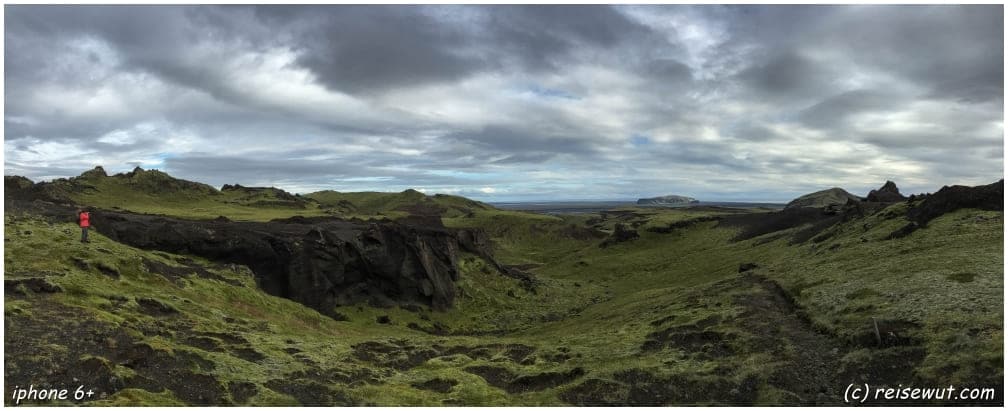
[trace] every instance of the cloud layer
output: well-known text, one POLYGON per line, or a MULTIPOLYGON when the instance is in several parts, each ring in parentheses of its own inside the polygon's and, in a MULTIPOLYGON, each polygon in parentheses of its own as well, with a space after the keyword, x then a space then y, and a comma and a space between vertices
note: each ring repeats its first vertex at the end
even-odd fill
POLYGON ((493 200, 627 199, 675 193, 710 200, 784 201, 803 192, 839 185, 860 194, 892 178, 907 192, 933 191, 945 184, 983 184, 1003 177, 1003 10, 998 6, 299 6, 14 6, 5 7, 5 173, 44 179, 74 175, 99 163, 114 172, 139 166, 213 184, 275 185, 298 193, 323 189, 396 191, 413 188, 493 200))

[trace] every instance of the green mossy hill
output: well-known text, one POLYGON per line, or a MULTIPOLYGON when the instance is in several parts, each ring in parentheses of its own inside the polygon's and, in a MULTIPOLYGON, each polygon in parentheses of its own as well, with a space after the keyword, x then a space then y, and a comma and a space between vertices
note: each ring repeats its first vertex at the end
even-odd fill
POLYGON ((132 171, 108 176, 100 166, 81 174, 81 175, 68 181, 87 188, 89 185, 95 188, 104 187, 115 187, 121 189, 118 191, 130 191, 159 196, 184 196, 192 198, 197 198, 201 196, 219 195, 219 191, 206 184, 175 178, 159 170, 145 170, 139 167, 135 167, 132 171))
POLYGON ((274 187, 248 187, 237 184, 226 184, 219 190, 205 184, 175 178, 159 170, 144 170, 138 167, 131 172, 109 175, 99 166, 76 177, 37 183, 20 176, 5 176, 5 186, 15 188, 16 194, 8 193, 7 198, 38 198, 99 208, 195 219, 207 219, 222 216, 235 221, 267 221, 279 218, 329 216, 366 219, 397 219, 410 216, 442 216, 449 217, 471 215, 474 211, 494 209, 489 205, 462 197, 441 194, 427 195, 412 189, 398 193, 366 192, 344 193, 332 191, 322 191, 305 195, 293 194, 274 187))
POLYGON ((328 190, 306 194, 305 197, 318 202, 322 208, 336 213, 349 214, 378 215, 434 215, 448 217, 471 215, 474 211, 492 209, 489 205, 462 197, 442 194, 437 194, 430 196, 415 190, 411 189, 398 193, 374 192, 340 192, 328 190))
POLYGON ((262 293, 247 268, 184 255, 131 248, 94 233, 91 244, 79 244, 77 227, 16 211, 5 214, 5 386, 80 381, 100 393, 92 405, 384 405, 417 406, 464 405, 841 405, 848 384, 996 388, 993 401, 882 402, 889 405, 1003 404, 1003 210, 951 207, 902 237, 891 236, 927 200, 844 210, 780 222, 753 231, 746 226, 776 215, 762 210, 691 208, 629 208, 590 215, 554 216, 480 208, 442 220, 449 227, 482 228, 501 264, 460 252, 456 305, 445 312, 412 305, 378 307, 364 304, 337 307, 337 315, 325 316, 292 302, 262 293), (638 236, 600 248, 617 226, 638 236))
POLYGON ((835 187, 828 189, 819 191, 801 196, 793 200, 786 205, 786 208, 807 207, 823 208, 833 206, 843 206, 849 200, 860 202, 861 198, 852 194, 841 188, 835 187))

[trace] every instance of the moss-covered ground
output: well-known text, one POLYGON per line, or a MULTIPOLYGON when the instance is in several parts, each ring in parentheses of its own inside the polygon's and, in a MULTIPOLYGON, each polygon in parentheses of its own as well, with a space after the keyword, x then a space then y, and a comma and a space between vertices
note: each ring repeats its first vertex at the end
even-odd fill
MULTIPOLYGON (((498 210, 462 199, 429 197, 408 192, 416 201, 438 201, 445 226, 482 228, 490 235, 498 261, 534 274, 539 283, 533 288, 500 274, 491 264, 473 255, 460 256, 459 296, 453 309, 441 312, 418 306, 379 308, 364 305, 341 307, 342 321, 258 290, 250 270, 189 256, 135 249, 92 233, 92 244, 78 243, 79 228, 20 213, 5 214, 5 394, 14 386, 91 384, 99 394, 93 405, 245 404, 256 405, 529 405, 840 404, 847 384, 999 387, 1003 374, 1003 212, 963 209, 942 216, 907 237, 889 240, 887 235, 904 224, 904 204, 828 228, 814 239, 793 244, 788 234, 802 227, 735 242, 736 229, 706 218, 730 212, 706 209, 623 209, 595 215, 555 216, 498 210), (599 248, 617 223, 636 228, 640 238, 599 248), (739 271, 746 262, 756 267, 739 271)), ((170 203, 122 188, 99 187, 79 200, 96 206, 201 218, 267 219, 332 211, 372 215, 410 209, 412 203, 385 205, 380 195, 314 194, 307 209, 205 199, 170 203)))

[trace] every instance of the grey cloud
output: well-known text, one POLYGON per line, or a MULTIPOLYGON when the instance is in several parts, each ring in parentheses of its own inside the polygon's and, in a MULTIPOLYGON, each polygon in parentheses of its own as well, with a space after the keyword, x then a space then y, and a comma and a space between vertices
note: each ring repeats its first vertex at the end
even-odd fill
MULTIPOLYGON (((356 162, 353 156, 343 155, 336 151, 324 152, 305 150, 265 151, 249 153, 242 156, 228 156, 205 153, 195 153, 166 159, 163 166, 166 171, 178 177, 194 179, 216 186, 232 183, 270 185, 272 181, 291 182, 299 186, 314 187, 318 189, 336 189, 342 186, 354 186, 353 180, 358 179, 378 181, 385 187, 400 187, 404 189, 413 186, 449 186, 472 182, 461 178, 432 174, 423 169, 413 170, 394 169, 377 165, 367 165, 356 162), (316 161, 307 157, 329 154, 329 158, 316 161)), ((389 165, 392 159, 388 159, 380 164, 389 165)))
MULTIPOLYGON (((317 17, 320 27, 306 30, 302 34, 303 53, 299 59, 299 63, 312 70, 324 84, 335 90, 358 92, 407 85, 414 85, 436 81, 459 80, 483 67, 483 62, 477 57, 463 55, 456 50, 466 45, 467 35, 456 26, 442 25, 423 13, 420 7, 366 6, 342 6, 323 9, 317 17)), ((276 6, 259 10, 274 10, 276 6)))
POLYGON ((493 164, 503 164, 526 163, 543 163, 553 158, 557 154, 553 153, 523 153, 521 154, 513 154, 497 160, 492 161, 493 164))
POLYGON ((600 196, 639 195, 640 185, 726 196, 767 191, 786 196, 811 187, 794 179, 875 188, 885 173, 901 173, 936 184, 970 182, 1003 174, 1003 12, 1000 6, 657 6, 643 9, 656 16, 646 20, 628 6, 28 6, 5 7, 5 170, 35 177, 79 174, 95 154, 114 161, 152 163, 163 154, 166 171, 209 183, 288 184, 298 187, 372 189, 443 188, 476 195, 479 187, 498 186, 511 198, 573 197, 588 190, 600 196), (290 89, 260 90, 249 80, 272 76, 280 83, 306 72, 305 84, 286 82, 290 89), (261 58, 290 56, 286 72, 263 68, 261 58), (816 145, 839 143, 859 149, 826 153, 816 145), (124 136, 120 144, 97 142, 112 131, 124 136), (893 121, 873 127, 862 120, 897 115, 893 121), (883 156, 908 168, 886 167, 871 156, 883 156), (748 187, 744 190, 714 187, 713 172, 721 183, 748 187), (630 144, 633 136, 649 136, 648 144, 630 144), (231 68, 236 61, 247 62, 249 70, 231 68))
POLYGON ((687 65, 678 60, 667 58, 649 61, 645 65, 646 72, 658 80, 674 83, 686 82, 693 79, 693 73, 691 68, 687 65))
POLYGON ((892 104, 901 98, 871 90, 852 90, 829 97, 798 113, 798 119, 806 125, 818 128, 827 129, 844 123, 849 116, 859 113, 894 108, 892 104))
POLYGON ((811 61, 800 53, 793 50, 785 50, 761 60, 739 73, 739 78, 755 89, 762 96, 777 96, 786 97, 805 96, 809 94, 816 94, 827 88, 828 84, 833 78, 826 68, 811 61))
POLYGON ((633 20, 610 7, 587 7, 564 5, 548 6, 497 6, 486 9, 489 16, 488 39, 490 43, 519 57, 526 68, 556 70, 561 59, 577 47, 596 47, 607 49, 622 45, 630 46, 629 42, 637 42, 636 46, 671 46, 647 27, 633 20))
POLYGON ((266 22, 290 28, 298 33, 302 54, 298 62, 309 68, 330 88, 353 93, 370 93, 396 87, 414 87, 425 84, 459 81, 479 72, 499 70, 557 71, 574 51, 589 48, 613 49, 618 46, 669 46, 668 42, 645 26, 609 7, 543 6, 465 6, 452 8, 445 13, 449 16, 472 14, 472 21, 462 20, 448 22, 432 7, 410 6, 355 6, 292 8, 285 6, 261 6, 256 8, 256 15, 266 22))
POLYGON ((529 130, 498 125, 490 125, 479 130, 456 132, 443 137, 445 141, 459 144, 465 151, 473 153, 482 153, 485 159, 501 156, 507 156, 496 161, 505 163, 524 162, 540 162, 559 155, 575 155, 584 160, 597 154, 597 149, 591 140, 583 136, 569 135, 551 135, 529 130))

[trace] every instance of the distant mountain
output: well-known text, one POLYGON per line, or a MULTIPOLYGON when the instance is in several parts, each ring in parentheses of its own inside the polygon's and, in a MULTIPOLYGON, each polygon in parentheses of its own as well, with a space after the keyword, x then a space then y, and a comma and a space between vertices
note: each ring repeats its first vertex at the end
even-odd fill
POLYGON ((663 196, 650 198, 642 198, 637 200, 637 205, 682 205, 694 203, 699 203, 696 199, 691 197, 675 195, 667 195, 663 196))
POLYGON ((811 207, 818 208, 824 208, 832 206, 841 206, 847 203, 848 199, 855 201, 860 202, 861 198, 848 192, 841 188, 836 187, 819 191, 804 195, 797 198, 788 203, 785 208, 811 207))

